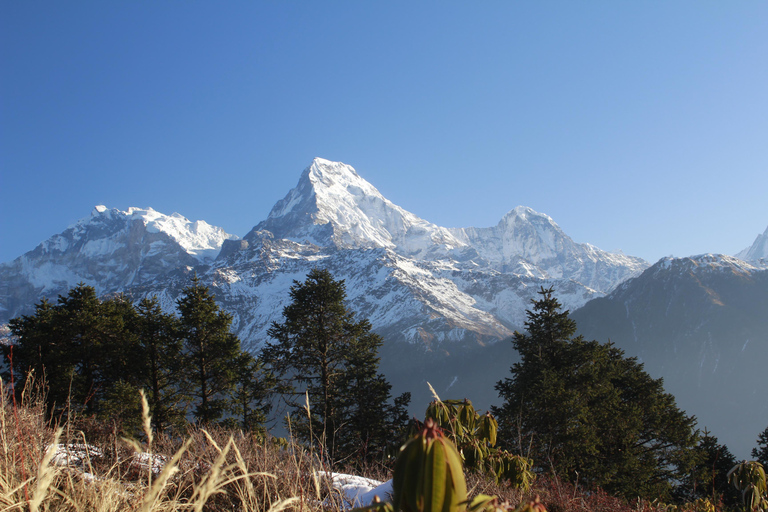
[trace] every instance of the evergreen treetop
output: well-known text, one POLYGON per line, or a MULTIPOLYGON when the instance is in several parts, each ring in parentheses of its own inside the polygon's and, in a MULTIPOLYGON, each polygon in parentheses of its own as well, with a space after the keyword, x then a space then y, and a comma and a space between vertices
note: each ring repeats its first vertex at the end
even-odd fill
POLYGON ((236 374, 234 362, 241 352, 239 339, 230 331, 232 316, 218 307, 208 287, 200 282, 199 278, 195 275, 190 286, 185 289, 177 302, 179 313, 179 331, 183 344, 185 363, 185 374, 194 407, 193 413, 197 421, 204 424, 215 422, 221 419, 227 408, 227 397, 235 386, 236 374))
POLYGON ((329 458, 335 462, 354 455, 381 453, 401 426, 394 426, 389 417, 401 418, 409 398, 403 397, 392 406, 388 404, 391 386, 378 371, 379 358, 378 350, 382 343, 381 337, 372 332, 370 323, 366 320, 358 321, 345 304, 346 294, 344 280, 336 281, 326 269, 312 269, 304 282, 295 281, 290 290, 291 303, 283 309, 283 323, 274 322, 268 332, 275 341, 267 343, 260 356, 262 361, 278 376, 291 383, 292 392, 286 393, 289 405, 297 412, 292 417, 292 428, 299 437, 309 442, 319 441, 328 451, 329 458), (310 409, 308 418, 304 402, 305 392, 308 396, 310 409))
POLYGON ((511 375, 495 385, 504 404, 492 409, 500 424, 500 438, 509 444, 515 440, 516 448, 534 459, 539 471, 550 471, 567 480, 577 480, 631 498, 637 497, 664 498, 671 496, 673 483, 682 481, 696 462, 697 454, 693 449, 699 441, 694 419, 678 409, 672 396, 664 391, 661 379, 652 379, 636 359, 625 357, 623 352, 609 343, 604 344, 575 337, 576 325, 561 308, 551 289, 542 289, 528 314, 525 333, 515 332, 512 342, 522 359, 511 367, 511 375))

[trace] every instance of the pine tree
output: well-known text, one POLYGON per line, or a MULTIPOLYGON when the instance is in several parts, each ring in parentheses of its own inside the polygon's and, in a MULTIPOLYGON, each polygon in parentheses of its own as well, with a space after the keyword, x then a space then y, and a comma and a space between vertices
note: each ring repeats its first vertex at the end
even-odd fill
POLYGON ((86 412, 91 413, 97 410, 98 394, 102 387, 104 352, 102 333, 104 326, 102 322, 100 302, 93 287, 81 285, 70 290, 66 297, 59 296, 56 318, 56 337, 61 344, 68 347, 64 357, 76 370, 71 376, 71 399, 74 404, 86 406, 86 412))
POLYGON ((751 455, 756 461, 761 463, 765 468, 768 468, 768 427, 758 435, 757 446, 751 450, 751 455))
MULTIPOLYGON (((12 361, 13 378, 16 390, 20 392, 28 385, 28 379, 44 382, 49 389, 46 394, 47 403, 50 413, 57 402, 60 406, 66 403, 70 377, 74 371, 74 366, 65 359, 67 349, 62 340, 55 336, 55 325, 56 307, 44 297, 35 307, 35 313, 11 319, 8 324, 12 334, 16 339, 16 344, 3 346, 4 359, 12 361)), ((12 382, 10 370, 4 377, 5 381, 12 382)))
POLYGON ((136 331, 137 313, 131 302, 125 297, 121 295, 101 301, 99 311, 100 315, 96 325, 90 326, 96 329, 99 340, 99 346, 95 353, 99 375, 98 392, 91 402, 97 404, 94 410, 101 419, 111 421, 122 430, 123 434, 132 436, 141 430, 139 389, 143 386, 145 369, 142 358, 142 352, 138 335, 136 331))
POLYGON ((705 429, 702 433, 701 438, 695 449, 699 456, 695 465, 691 470, 689 475, 684 481, 677 495, 680 501, 691 502, 697 499, 708 499, 715 504, 721 502, 728 507, 737 507, 741 500, 741 493, 732 485, 728 481, 727 474, 738 462, 727 446, 720 444, 717 438, 705 429))
POLYGON ((262 431, 268 415, 272 408, 271 398, 278 384, 274 376, 263 368, 263 363, 246 352, 242 352, 238 358, 233 362, 235 370, 235 386, 231 397, 230 410, 233 416, 227 420, 228 426, 246 431, 262 431))
POLYGON ((628 358, 610 343, 603 344, 574 336, 577 326, 561 308, 551 289, 541 289, 539 300, 534 300, 525 325, 528 334, 515 333, 512 342, 522 359, 511 368, 512 376, 499 382, 496 387, 505 403, 492 409, 500 424, 500 438, 534 459, 539 471, 552 471, 561 478, 603 488, 610 492, 633 498, 638 496, 667 498, 671 495, 672 487, 689 473, 698 456, 694 449, 698 441, 694 419, 678 409, 672 396, 664 392, 661 380, 652 379, 634 358, 628 358))
POLYGON ((197 276, 194 276, 191 286, 187 287, 177 302, 180 315, 179 332, 183 341, 186 379, 189 386, 188 390, 193 402, 195 419, 203 424, 219 421, 226 411, 229 397, 235 385, 235 368, 233 363, 241 352, 239 339, 229 331, 233 317, 219 308, 208 288, 201 283, 197 276))
POLYGON ((100 360, 100 370, 102 374, 102 382, 106 391, 119 381, 126 383, 138 389, 143 384, 144 366, 138 354, 142 352, 136 327, 138 319, 137 311, 127 297, 121 294, 101 301, 99 311, 98 334, 101 347, 100 360))
POLYGON ((391 386, 384 376, 377 372, 380 360, 378 351, 382 343, 381 337, 371 332, 370 322, 363 320, 354 325, 344 374, 340 383, 346 399, 343 405, 346 412, 346 423, 336 443, 339 457, 348 457, 356 461, 370 461, 382 455, 397 436, 397 432, 404 432, 407 424, 397 424, 397 420, 403 416, 401 401, 405 400, 405 409, 410 401, 410 393, 394 405, 388 404, 391 393, 391 386))
POLYGON ((142 376, 140 387, 147 391, 147 398, 152 416, 153 427, 158 431, 163 431, 170 426, 182 424, 185 416, 182 404, 185 399, 183 382, 181 376, 183 367, 182 350, 182 341, 179 335, 178 321, 173 315, 162 312, 156 297, 143 299, 137 307, 136 331, 138 336, 139 354, 142 367, 142 376))
POLYGON ((146 389, 155 428, 161 431, 185 421, 185 409, 191 401, 195 418, 202 423, 216 422, 233 407, 232 393, 238 390, 241 407, 235 412, 246 419, 250 428, 262 419, 269 405, 261 401, 270 385, 253 361, 243 366, 237 363, 250 357, 240 351, 240 341, 230 331, 232 317, 219 309, 208 289, 195 277, 178 302, 181 319, 163 313, 156 299, 143 299, 136 309, 123 295, 100 301, 92 287, 81 284, 71 290, 54 305, 45 300, 36 305, 35 314, 10 320, 10 328, 17 341, 13 346, 3 347, 4 356, 12 356, 14 377, 17 391, 23 389, 29 374, 46 383, 46 396, 50 415, 72 410, 117 420, 128 434, 138 426, 139 390, 146 389))
MULTIPOLYGON (((295 384, 292 395, 286 394, 295 414, 291 417, 293 432, 306 441, 319 441, 327 450, 331 461, 339 461, 365 452, 370 455, 382 449, 391 439, 391 433, 386 431, 386 419, 392 407, 387 404, 390 396, 390 385, 378 371, 378 350, 382 342, 379 336, 371 332, 371 324, 366 320, 358 321, 345 304, 346 294, 344 281, 335 281, 328 270, 313 269, 303 283, 295 281, 290 291, 291 303, 283 309, 284 322, 274 322, 267 333, 276 341, 267 344, 260 357, 276 375, 295 384), (310 410, 309 418, 304 407, 305 391, 308 395, 310 410)), ((407 397, 400 397, 399 406, 407 405, 407 397)))
POLYGON ((19 340, 14 347, 14 371, 18 389, 22 389, 28 371, 33 370, 36 378, 43 380, 47 386, 47 402, 50 413, 63 411, 69 408, 90 413, 103 413, 104 400, 112 393, 112 389, 119 381, 135 386, 139 380, 140 368, 135 363, 136 337, 130 327, 136 314, 132 306, 124 297, 115 297, 102 302, 96 295, 94 288, 81 283, 65 296, 59 296, 56 306, 43 299, 36 307, 35 314, 11 320, 10 329, 19 340))

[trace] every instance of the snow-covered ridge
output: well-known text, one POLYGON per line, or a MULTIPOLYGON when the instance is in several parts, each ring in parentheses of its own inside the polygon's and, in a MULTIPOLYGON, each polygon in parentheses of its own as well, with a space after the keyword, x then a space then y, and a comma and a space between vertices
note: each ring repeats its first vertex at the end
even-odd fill
POLYGON ((633 281, 650 275, 653 279, 665 279, 670 275, 682 275, 705 276, 725 273, 745 276, 768 270, 768 263, 764 261, 752 262, 747 262, 735 257, 722 254, 707 253, 686 257, 677 257, 669 256, 661 259, 634 279, 629 279, 620 284, 609 296, 613 297, 625 292, 633 286, 633 281))
POLYGON ((481 256, 498 268, 507 271, 517 267, 516 272, 547 278, 573 278, 598 290, 606 291, 622 280, 638 273, 648 266, 647 262, 639 258, 603 251, 592 245, 577 243, 564 233, 551 217, 524 206, 518 206, 505 215, 496 226, 488 228, 463 228, 451 230, 459 239, 475 248, 481 256), (620 275, 608 277, 606 282, 600 282, 600 272, 610 274, 617 269, 622 269, 620 275), (594 275, 586 275, 591 268, 594 275))
POLYGON ((709 272, 723 272, 723 271, 746 274, 768 268, 765 264, 757 263, 749 263, 739 258, 722 254, 717 254, 708 253, 681 258, 669 257, 663 258, 652 267, 653 271, 666 270, 673 270, 690 272, 694 273, 709 272))
POLYGON ((213 226, 202 220, 191 221, 177 212, 167 216, 151 208, 141 208, 131 207, 126 211, 107 207, 103 205, 96 205, 90 216, 79 220, 73 224, 61 235, 55 235, 41 244, 44 249, 50 251, 54 250, 61 251, 65 250, 70 246, 72 241, 87 236, 91 239, 80 251, 89 256, 105 255, 114 252, 119 242, 108 241, 115 233, 106 230, 103 237, 94 240, 91 231, 112 222, 123 222, 126 226, 133 221, 143 222, 148 233, 164 233, 173 239, 188 253, 202 262, 215 258, 225 240, 240 238, 225 232, 222 228, 213 226), (72 237, 65 236, 70 229, 72 237))
POLYGON ((525 321, 525 310, 540 288, 554 286, 565 308, 574 309, 614 288, 617 284, 640 272, 649 264, 638 258, 604 252, 590 245, 577 243, 568 237, 550 217, 523 206, 511 210, 496 226, 488 228, 443 228, 425 220, 392 203, 348 165, 317 158, 302 173, 297 185, 242 240, 202 221, 192 222, 178 214, 166 215, 149 208, 130 208, 126 211, 97 206, 91 214, 10 264, 0 267, 0 306, 9 319, 44 296, 53 297, 82 281, 95 287, 98 293, 126 292, 135 296, 157 295, 165 308, 171 308, 193 271, 214 288, 218 300, 234 317, 234 329, 249 348, 256 350, 267 338, 266 331, 285 306, 290 285, 318 265, 329 269, 339 279, 345 279, 350 306, 389 339, 422 344, 430 350, 444 344, 480 344, 506 338, 525 321))
POLYGON ((79 283, 93 286, 99 294, 126 292, 137 287, 156 286, 162 290, 170 277, 197 267, 204 268, 214 260, 224 241, 235 237, 218 228, 202 221, 192 222, 179 214, 165 215, 151 209, 133 208, 123 211, 99 205, 90 214, 11 262, 0 264, 0 321, 29 312, 34 304, 44 297, 53 300, 79 283))
POLYGON ((303 172, 296 186, 273 207, 267 219, 255 226, 238 244, 227 243, 211 269, 219 298, 239 304, 249 300, 249 310, 236 318, 243 339, 264 340, 272 315, 284 307, 285 290, 294 279, 301 280, 313 266, 320 264, 347 283, 348 300, 357 313, 370 320, 375 329, 388 337, 433 348, 444 343, 461 342, 476 336, 478 340, 504 339, 525 322, 525 310, 540 287, 554 286, 563 305, 573 310, 592 298, 604 295, 622 281, 641 272, 649 264, 638 258, 605 252, 589 244, 579 244, 570 239, 550 217, 523 206, 511 210, 494 228, 445 228, 426 221, 392 203, 348 165, 317 158, 303 172))

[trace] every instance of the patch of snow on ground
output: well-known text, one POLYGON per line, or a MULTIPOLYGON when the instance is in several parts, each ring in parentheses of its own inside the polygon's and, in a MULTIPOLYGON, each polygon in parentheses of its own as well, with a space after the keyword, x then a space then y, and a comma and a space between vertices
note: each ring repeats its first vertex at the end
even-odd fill
POLYGON ((55 466, 78 467, 82 466, 84 462, 93 458, 100 458, 103 454, 99 448, 85 444, 71 444, 67 445, 61 444, 56 445, 54 454, 51 460, 51 464, 55 466))
POLYGON ((374 502, 374 498, 377 497, 383 502, 391 501, 392 497, 392 480, 383 482, 354 475, 338 473, 324 472, 316 472, 317 476, 331 479, 333 488, 341 492, 344 498, 346 509, 367 506, 374 502))
POLYGON ((131 462, 131 466, 141 470, 151 471, 155 475, 159 475, 163 469, 168 460, 166 456, 156 454, 144 453, 134 453, 131 462))

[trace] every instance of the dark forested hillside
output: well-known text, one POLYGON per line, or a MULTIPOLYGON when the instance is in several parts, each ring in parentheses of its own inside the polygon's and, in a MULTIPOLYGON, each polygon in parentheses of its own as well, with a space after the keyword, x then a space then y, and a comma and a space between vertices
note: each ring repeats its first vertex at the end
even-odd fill
POLYGON ((768 406, 764 398, 764 377, 768 353, 768 270, 755 268, 734 258, 707 255, 691 258, 662 260, 638 277, 625 283, 607 297, 593 300, 572 314, 578 325, 578 332, 588 339, 610 340, 629 355, 637 356, 652 376, 664 378, 665 388, 676 396, 680 406, 698 417, 700 428, 706 427, 720 437, 739 458, 746 458, 759 433, 768 425, 768 406))

